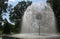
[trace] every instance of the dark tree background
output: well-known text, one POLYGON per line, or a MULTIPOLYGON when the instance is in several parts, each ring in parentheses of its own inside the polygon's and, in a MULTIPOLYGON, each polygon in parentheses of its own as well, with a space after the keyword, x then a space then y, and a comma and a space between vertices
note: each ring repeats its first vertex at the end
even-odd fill
MULTIPOLYGON (((4 12, 8 12, 6 10, 8 5, 7 4, 8 0, 0 0, 0 30, 2 33, 3 29, 2 22, 4 22, 2 18, 2 13, 4 12), (6 3, 5 4, 5 2, 6 2, 6 3)), ((0 34, 2 34, 1 32, 0 34)))
POLYGON ((57 23, 57 27, 56 25, 57 28, 57 31, 60 32, 60 0, 48 0, 48 1, 51 5, 51 6, 53 9, 57 22, 56 20, 57 23))

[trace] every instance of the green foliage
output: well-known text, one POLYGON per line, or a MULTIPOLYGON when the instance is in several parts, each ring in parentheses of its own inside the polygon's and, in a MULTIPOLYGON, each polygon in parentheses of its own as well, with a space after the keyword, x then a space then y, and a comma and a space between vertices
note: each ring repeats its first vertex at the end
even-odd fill
POLYGON ((56 20, 57 24, 57 29, 59 33, 60 31, 60 0, 48 0, 50 3, 53 9, 55 15, 57 22, 56 20))
POLYGON ((19 33, 21 29, 22 16, 23 16, 25 11, 29 5, 31 5, 32 2, 31 1, 25 2, 27 1, 22 1, 17 4, 14 8, 10 8, 13 6, 11 4, 9 7, 7 2, 6 4, 5 1, 9 2, 7 1, 9 0, 0 0, 0 31, 1 33, 0 34, 6 34, 19 33), (9 8, 8 12, 9 10, 10 12, 10 17, 11 23, 12 21, 14 23, 15 21, 15 25, 13 25, 6 20, 8 19, 4 19, 3 21, 2 16, 3 12, 6 12, 7 14, 7 10, 5 9, 9 8), (2 25, 2 22, 4 22, 4 25, 2 25))
POLYGON ((0 22, 0 24, 2 20, 3 21, 1 13, 2 14, 4 12, 6 12, 6 9, 8 5, 6 4, 8 3, 4 3, 9 0, 0 0, 0 22), (3 12, 2 13, 2 11, 3 11, 3 12))
POLYGON ((0 16, 2 13, 2 11, 6 12, 7 4, 8 3, 4 3, 9 0, 0 0, 0 16))
POLYGON ((1 33, 0 34, 2 34, 3 28, 2 22, 4 22, 4 20, 2 18, 2 13, 4 12, 8 12, 6 10, 8 5, 6 4, 8 3, 4 3, 9 1, 7 0, 0 0, 0 31, 1 33))
POLYGON ((15 22, 15 25, 12 29, 12 33, 19 33, 21 29, 22 16, 23 16, 25 11, 29 5, 31 5, 32 2, 31 1, 25 2, 27 1, 23 1, 19 2, 12 10, 11 8, 10 17, 11 22, 15 22))
POLYGON ((31 1, 25 2, 25 1, 22 1, 18 3, 14 8, 14 12, 12 12, 10 13, 10 19, 11 19, 11 21, 14 21, 15 19, 22 19, 22 17, 25 11, 29 5, 31 5, 32 2, 31 1), (14 20, 13 19, 14 19, 14 20))
POLYGON ((1 33, 6 34, 10 34, 10 26, 9 28, 10 25, 6 19, 5 18, 5 23, 3 27, 3 32, 1 33))
POLYGON ((29 5, 31 5, 32 2, 31 1, 25 2, 26 1, 22 1, 20 2, 11 10, 10 14, 10 18, 11 22, 15 22, 15 25, 12 29, 12 33, 19 33, 21 29, 22 16, 23 16, 25 11, 29 5), (13 12, 12 13, 12 11, 13 11, 13 12))

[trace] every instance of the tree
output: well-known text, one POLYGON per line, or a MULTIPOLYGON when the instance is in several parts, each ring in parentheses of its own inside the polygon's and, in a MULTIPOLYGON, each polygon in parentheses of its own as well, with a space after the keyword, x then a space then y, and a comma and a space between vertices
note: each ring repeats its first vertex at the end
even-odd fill
POLYGON ((1 33, 6 34, 10 34, 10 28, 9 27, 10 25, 6 19, 5 20, 4 27, 3 28, 3 32, 1 33))
POLYGON ((4 3, 8 1, 9 0, 0 0, 0 16, 2 13, 2 11, 6 12, 7 4, 8 3, 4 3))
POLYGON ((13 30, 15 31, 12 31, 17 33, 20 32, 21 27, 22 17, 23 16, 25 11, 29 5, 31 5, 32 2, 30 1, 25 2, 27 1, 22 1, 20 2, 11 10, 10 14, 10 18, 11 22, 15 22, 15 25, 13 30), (12 11, 13 11, 13 12, 12 13, 12 11))
POLYGON ((25 11, 29 5, 31 5, 32 2, 31 1, 25 2, 26 1, 22 1, 18 3, 14 8, 14 12, 12 12, 10 13, 10 17, 11 21, 14 19, 22 19, 22 15, 23 16, 25 11))
POLYGON ((7 0, 0 0, 0 29, 2 27, 2 23, 3 21, 2 16, 3 12, 8 12, 6 10, 8 5, 6 4, 8 3, 4 3, 9 1, 7 0))
POLYGON ((57 31, 60 32, 60 0, 48 0, 48 1, 51 5, 53 9, 57 22, 56 20, 57 23, 57 27, 56 25, 57 28, 57 31))

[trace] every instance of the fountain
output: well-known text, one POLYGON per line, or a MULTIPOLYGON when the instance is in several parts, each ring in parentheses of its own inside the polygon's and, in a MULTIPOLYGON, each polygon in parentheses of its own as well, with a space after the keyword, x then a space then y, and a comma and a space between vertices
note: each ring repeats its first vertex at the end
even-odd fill
POLYGON ((40 33, 38 34, 43 33, 52 33, 50 34, 58 32, 56 30, 56 26, 55 17, 53 11, 48 3, 46 3, 46 0, 45 0, 44 4, 41 0, 39 3, 32 3, 32 5, 28 7, 24 14, 23 18, 21 19, 23 19, 22 24, 21 33, 40 33))
POLYGON ((44 4, 41 0, 39 3, 32 3, 31 6, 29 6, 25 12, 23 18, 22 16, 23 21, 22 19, 22 25, 20 34, 11 35, 10 37, 20 38, 25 39, 60 39, 60 35, 57 35, 56 22, 55 18, 54 13, 49 4, 49 3, 46 2, 46 0, 43 1, 45 1, 44 4))

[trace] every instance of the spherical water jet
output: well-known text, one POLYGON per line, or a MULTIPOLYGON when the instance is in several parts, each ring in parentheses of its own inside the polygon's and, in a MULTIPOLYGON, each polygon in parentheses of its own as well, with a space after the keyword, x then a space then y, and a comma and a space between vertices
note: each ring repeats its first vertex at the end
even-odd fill
POLYGON ((55 34, 56 32, 56 26, 55 17, 53 11, 48 3, 44 2, 45 3, 39 2, 41 3, 35 3, 34 5, 34 3, 30 6, 28 7, 24 14, 22 20, 23 18, 22 23, 22 25, 20 34, 12 35, 12 37, 16 37, 24 39, 55 39, 55 38, 59 39, 60 36, 59 36, 55 34), (22 33, 22 34, 21 35, 21 33, 22 33))
POLYGON ((41 2, 37 3, 32 3, 31 6, 28 7, 24 14, 23 19, 22 17, 23 21, 22 19, 22 24, 21 33, 51 33, 49 34, 54 33, 56 33, 56 26, 55 17, 53 11, 48 3, 45 2, 44 4, 41 2))

